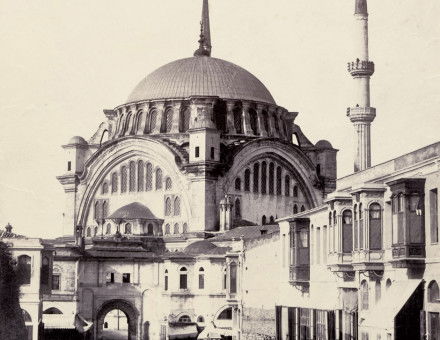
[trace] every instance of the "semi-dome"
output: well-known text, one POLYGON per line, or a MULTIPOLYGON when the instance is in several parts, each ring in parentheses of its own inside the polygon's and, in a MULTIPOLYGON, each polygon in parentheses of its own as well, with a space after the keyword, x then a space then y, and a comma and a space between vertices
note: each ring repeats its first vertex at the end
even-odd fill
POLYGON ((111 219, 115 219, 132 220, 137 219, 152 220, 156 220, 157 218, 146 206, 138 202, 133 202, 118 209, 108 217, 111 219))
POLYGON ((223 99, 242 100, 246 100, 266 103, 275 105, 274 99, 264 84, 248 71, 230 62, 220 59, 207 56, 198 55, 193 57, 177 60, 167 64, 157 69, 147 76, 137 85, 128 98, 128 103, 148 100, 171 99, 178 99, 187 98, 193 96, 217 96, 223 99))

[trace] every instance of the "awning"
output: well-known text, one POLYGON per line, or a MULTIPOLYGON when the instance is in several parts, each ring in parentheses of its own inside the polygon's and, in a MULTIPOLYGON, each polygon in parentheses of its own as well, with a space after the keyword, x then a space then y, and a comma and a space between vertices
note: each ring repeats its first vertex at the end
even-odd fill
POLYGON ((382 292, 382 298, 376 305, 363 315, 360 315, 360 327, 368 327, 377 329, 388 330, 394 329, 394 319, 402 308, 418 287, 422 281, 421 279, 408 279, 410 280, 393 282, 386 292, 382 292))
POLYGON ((201 332, 197 338, 199 340, 215 340, 222 339, 222 335, 225 336, 232 336, 234 332, 230 329, 223 328, 219 328, 215 327, 216 326, 212 324, 207 326, 206 326, 202 332, 201 332))
POLYGON ((190 337, 194 337, 196 340, 198 333, 196 325, 190 324, 192 325, 169 325, 169 329, 168 334, 169 339, 182 339, 190 337))
POLYGON ((90 330, 90 329, 93 325, 93 322, 90 322, 84 319, 80 314, 76 314, 75 317, 75 327, 78 331, 80 333, 85 333, 90 330))
POLYGON ((42 314, 42 320, 44 324, 45 329, 75 329, 75 325, 74 321, 75 315, 59 314, 42 314))

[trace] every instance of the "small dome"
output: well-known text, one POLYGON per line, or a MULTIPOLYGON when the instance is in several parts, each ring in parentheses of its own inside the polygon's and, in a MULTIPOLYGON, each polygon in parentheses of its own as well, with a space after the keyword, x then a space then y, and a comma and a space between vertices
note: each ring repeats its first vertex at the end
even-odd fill
POLYGON ((74 144, 87 145, 88 144, 86 140, 83 137, 79 136, 75 136, 71 138, 68 143, 70 146, 70 144, 74 144))
POLYGON ((222 99, 241 100, 256 101, 275 105, 274 99, 264 84, 248 71, 234 64, 221 59, 204 56, 195 56, 197 57, 186 58, 174 61, 159 68, 147 76, 137 85, 128 98, 128 103, 148 100, 171 99, 181 99, 193 96, 216 96, 222 99))
POLYGON ((111 219, 136 220, 134 219, 154 220, 158 219, 152 213, 149 208, 138 202, 134 202, 124 206, 118 209, 108 217, 111 219))
POLYGON ((330 142, 326 140, 319 140, 315 145, 315 147, 322 149, 331 149, 333 148, 330 142))
POLYGON ((205 254, 217 248, 217 246, 210 242, 206 240, 200 240, 202 241, 197 241, 193 243, 186 247, 184 252, 190 254, 205 254))

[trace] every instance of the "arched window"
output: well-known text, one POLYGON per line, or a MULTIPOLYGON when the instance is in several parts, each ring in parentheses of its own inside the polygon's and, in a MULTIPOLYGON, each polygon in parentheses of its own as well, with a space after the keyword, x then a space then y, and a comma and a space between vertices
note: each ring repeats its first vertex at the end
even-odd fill
POLYGON ((262 194, 266 194, 267 192, 267 165, 265 161, 262 162, 261 173, 261 192, 262 194))
POLYGON ((185 223, 183 225, 182 231, 183 233, 187 233, 188 231, 188 225, 189 224, 185 223))
POLYGON ((191 109, 190 107, 186 107, 185 109, 181 111, 180 128, 180 132, 187 132, 189 128, 190 123, 191 109))
POLYGON ((203 316, 198 316, 197 321, 197 323, 204 323, 205 321, 205 320, 203 316))
POLYGON ((274 163, 270 163, 269 166, 269 194, 274 194, 274 163))
POLYGON ((240 191, 241 189, 241 179, 237 177, 235 180, 235 190, 240 191))
POLYGON ((180 198, 178 197, 177 196, 174 200, 174 216, 180 216, 181 212, 180 209, 181 211, 180 202, 180 198))
POLYGON ((171 214, 171 198, 169 197, 167 197, 165 201, 165 216, 170 216, 171 214))
POLYGON ((87 227, 86 232, 86 237, 91 237, 91 228, 89 227, 87 227))
POLYGON ((126 118, 124 123, 124 127, 122 133, 122 135, 127 135, 129 132, 129 127, 131 118, 132 116, 130 111, 126 116, 126 118))
POLYGON ((380 300, 381 296, 381 284, 380 280, 376 280, 375 285, 375 301, 376 303, 380 300))
POLYGON ((162 189, 162 170, 159 168, 156 169, 156 174, 155 189, 158 190, 162 189))
POLYGON ((189 316, 188 315, 184 315, 180 317, 178 321, 182 323, 191 323, 191 320, 189 316))
POLYGON ((361 309, 364 310, 368 310, 369 308, 369 299, 368 282, 365 280, 364 279, 361 283, 360 291, 361 295, 361 309))
POLYGON ((249 190, 250 192, 250 170, 248 169, 246 169, 244 175, 244 191, 248 192, 249 190))
POLYGON ((258 193, 259 191, 259 163, 255 163, 254 165, 253 174, 253 191, 254 193, 258 193))
POLYGON ((153 235, 154 233, 154 229, 153 224, 149 223, 147 227, 147 234, 149 235, 153 235))
POLYGON ((175 223, 174 226, 174 231, 173 229, 174 234, 179 234, 179 227, 178 223, 175 223))
POLYGON ((167 177, 166 176, 165 185, 165 190, 167 190, 167 191, 172 189, 172 182, 171 178, 167 177))
POLYGON ((269 222, 270 224, 274 224, 275 222, 275 220, 273 216, 270 216, 269 222))
POLYGON ((391 287, 392 283, 391 279, 387 279, 386 284, 386 290, 387 290, 391 287))
POLYGON ((124 193, 127 191, 127 168, 126 166, 122 166, 121 169, 121 192, 124 193))
POLYGON ((100 218, 101 214, 101 210, 100 207, 101 209, 100 201, 95 201, 94 206, 94 219, 96 220, 100 218))
POLYGON ((106 232, 107 236, 109 234, 111 234, 111 225, 109 222, 106 226, 106 232))
POLYGON ((182 289, 186 289, 188 288, 187 281, 187 269, 184 267, 182 267, 179 272, 180 273, 179 278, 179 288, 182 289))
POLYGON ((285 177, 285 188, 284 193, 286 197, 290 196, 290 177, 291 176, 287 175, 285 177))
POLYGON ((130 171, 129 178, 129 191, 132 192, 136 190, 136 165, 134 161, 130 161, 129 166, 129 173, 130 171))
POLYGON ((351 210, 344 210, 343 214, 342 215, 342 237, 343 253, 351 253, 353 249, 353 243, 352 214, 351 210))
POLYGON ((353 208, 353 232, 354 246, 354 250, 355 250, 359 249, 358 238, 359 234, 358 236, 358 211, 357 204, 355 204, 353 208))
POLYGON ((102 187, 102 189, 101 193, 103 194, 107 194, 108 192, 108 186, 107 182, 103 182, 102 187))
POLYGON ((138 181, 137 190, 139 191, 143 191, 144 189, 144 165, 143 161, 139 160, 138 163, 138 181))
POLYGON ((43 311, 43 314, 48 314, 52 315, 57 314, 63 314, 59 309, 55 307, 50 307, 52 308, 49 308, 43 311))
POLYGON ((278 118, 274 113, 273 117, 275 129, 278 133, 280 132, 279 125, 279 120, 278 118))
POLYGON ((111 187, 112 193, 116 193, 118 190, 118 175, 117 173, 113 173, 111 179, 112 189, 111 187))
POLYGON ((254 135, 259 135, 258 128, 258 120, 256 111, 253 109, 249 109, 249 114, 250 124, 252 131, 254 135))
POLYGON ((162 132, 168 133, 171 132, 173 121, 173 110, 172 108, 168 108, 165 113, 164 122, 162 130, 162 132))
POLYGON ((230 265, 230 281, 229 290, 230 294, 236 294, 237 292, 237 264, 234 262, 233 261, 230 265))
POLYGON ((164 290, 167 291, 168 291, 168 271, 166 268, 164 275, 164 290))
POLYGON ((335 210, 333 213, 333 223, 336 227, 337 223, 337 215, 335 210))
POLYGON ((240 200, 237 198, 235 201, 235 218, 240 219, 241 217, 241 207, 240 200))
POLYGON ((152 180, 153 174, 152 165, 151 163, 147 163, 146 166, 146 191, 148 191, 152 190, 152 180))
POLYGON ((94 236, 96 237, 98 233, 98 227, 95 226, 94 229, 94 236))
POLYGON ((225 267, 223 271, 223 275, 222 286, 223 290, 226 290, 227 288, 227 268, 225 267))
POLYGON ((102 217, 103 219, 107 218, 108 214, 108 205, 107 201, 103 201, 102 204, 102 217))
POLYGON ((148 131, 149 133, 153 133, 156 128, 157 122, 157 111, 156 109, 152 109, 154 110, 150 111, 149 118, 148 127, 149 127, 148 131))
POLYGON ((364 228, 362 208, 362 203, 359 203, 359 210, 358 214, 359 218, 358 222, 359 232, 359 249, 364 249, 364 228))
POLYGON ((234 115, 234 123, 235 129, 237 134, 241 134, 243 133, 242 122, 242 112, 240 108, 239 107, 235 107, 233 111, 234 115))
POLYGON ((165 227, 165 235, 167 235, 171 234, 170 224, 166 224, 165 227))
POLYGON ((282 193, 282 171, 281 167, 278 166, 276 170, 276 193, 277 195, 281 195, 282 193))
POLYGON ((382 216, 381 206, 377 203, 372 203, 369 208, 369 244, 370 244, 369 248, 372 250, 378 250, 382 249, 382 216))
POLYGON ((293 209, 293 214, 297 214, 298 212, 298 208, 297 204, 294 204, 293 209))
POLYGON ((262 225, 265 225, 267 223, 267 219, 265 215, 263 215, 262 218, 262 225))
POLYGON ((17 278, 20 285, 25 284, 30 284, 31 282, 31 257, 27 255, 20 255, 19 257, 18 255, 17 268, 17 278))
POLYGON ((230 307, 225 309, 219 314, 219 315, 217 319, 222 320, 232 320, 232 308, 230 307))
POLYGON ((301 205, 300 211, 303 212, 305 211, 305 206, 303 205, 301 205))
POLYGON ((293 197, 298 197, 298 187, 295 185, 293 188, 293 197))
POLYGON ((126 223, 125 226, 125 228, 124 233, 127 234, 131 234, 132 232, 132 227, 130 223, 126 223))
POLYGON ((47 285, 49 282, 49 262, 49 258, 46 256, 44 256, 42 260, 42 264, 40 274, 40 280, 41 284, 47 285))
POLYGON ((436 281, 431 281, 428 287, 428 302, 434 303, 439 302, 440 302, 439 297, 439 287, 436 281))
POLYGON ((198 281, 199 289, 204 289, 205 285, 205 281, 204 268, 202 267, 199 268, 198 281))
POLYGON ((264 128, 266 131, 269 136, 270 134, 268 115, 267 111, 264 110, 262 113, 263 119, 264 128))
POLYGON ((328 221, 329 225, 332 225, 332 212, 329 212, 329 219, 328 217, 329 223, 328 221))

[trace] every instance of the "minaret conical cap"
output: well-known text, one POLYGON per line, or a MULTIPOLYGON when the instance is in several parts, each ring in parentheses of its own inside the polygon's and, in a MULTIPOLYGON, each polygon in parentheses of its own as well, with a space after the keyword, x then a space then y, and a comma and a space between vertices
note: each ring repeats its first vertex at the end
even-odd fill
POLYGON ((367 0, 356 0, 355 9, 355 14, 368 14, 367 5, 367 0))

